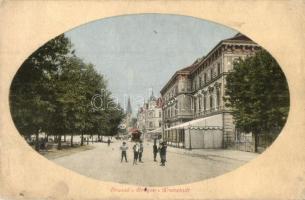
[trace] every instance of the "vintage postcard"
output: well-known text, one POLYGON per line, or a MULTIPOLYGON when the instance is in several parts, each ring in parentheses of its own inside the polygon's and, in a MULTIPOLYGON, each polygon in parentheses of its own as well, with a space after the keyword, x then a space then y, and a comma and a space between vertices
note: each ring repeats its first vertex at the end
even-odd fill
POLYGON ((0 46, 1 105, 2 111, 0 131, 0 199, 185 199, 305 199, 304 90, 304 19, 305 4, 301 1, 228 1, 7 1, 1 1, 0 46))

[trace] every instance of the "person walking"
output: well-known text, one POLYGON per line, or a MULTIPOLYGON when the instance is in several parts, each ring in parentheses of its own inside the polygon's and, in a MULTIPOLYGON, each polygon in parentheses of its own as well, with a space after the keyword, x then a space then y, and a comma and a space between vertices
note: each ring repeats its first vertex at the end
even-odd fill
POLYGON ((134 156, 133 165, 137 165, 137 163, 139 152, 139 146, 137 142, 136 142, 133 147, 134 156))
POLYGON ((154 140, 153 150, 154 162, 157 162, 156 158, 156 156, 157 158, 158 148, 156 144, 156 140, 154 140))
POLYGON ((126 142, 123 142, 120 148, 121 152, 121 163, 123 160, 123 158, 125 158, 125 162, 129 162, 127 160, 127 155, 128 145, 127 147, 126 142))
POLYGON ((142 158, 143 153, 144 149, 143 143, 144 142, 140 141, 139 152, 139 162, 143 163, 142 158))
POLYGON ((111 141, 108 137, 107 144, 108 142, 108 146, 110 146, 111 141))
POLYGON ((161 164, 160 166, 165 166, 166 158, 166 151, 167 147, 166 142, 162 142, 160 150, 161 164))

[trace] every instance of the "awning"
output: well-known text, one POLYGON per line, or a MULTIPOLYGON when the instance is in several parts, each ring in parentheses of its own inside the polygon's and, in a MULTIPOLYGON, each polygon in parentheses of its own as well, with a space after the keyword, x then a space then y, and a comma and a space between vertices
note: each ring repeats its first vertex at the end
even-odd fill
POLYGON ((162 129, 160 128, 158 128, 151 131, 146 132, 148 133, 161 133, 162 131, 162 129))
POLYGON ((222 129, 222 126, 215 126, 207 125, 206 122, 210 117, 205 117, 207 118, 202 118, 183 123, 169 128, 167 129, 165 129, 165 131, 179 129, 199 129, 203 130, 214 129, 222 129))

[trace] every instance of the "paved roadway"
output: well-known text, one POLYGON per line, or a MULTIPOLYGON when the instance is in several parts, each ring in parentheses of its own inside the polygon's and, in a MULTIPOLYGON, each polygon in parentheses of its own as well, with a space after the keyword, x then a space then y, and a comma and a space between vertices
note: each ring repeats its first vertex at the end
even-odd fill
MULTIPOLYGON (((128 163, 120 163, 120 152, 119 147, 122 143, 119 141, 115 141, 108 147, 106 143, 101 143, 93 144, 95 149, 80 152, 70 155, 54 159, 52 160, 56 163, 84 175, 97 179, 127 184, 131 184, 145 186, 164 186, 175 185, 193 182, 217 176, 225 173, 237 168, 257 156, 257 154, 246 152, 226 150, 196 150, 190 151, 168 147, 166 167, 161 167, 158 162, 153 162, 152 143, 144 143, 144 150, 143 159, 144 163, 138 163, 138 165, 133 165, 132 158, 133 155, 132 148, 133 143, 128 142, 129 149, 127 154, 128 158, 128 163)), ((158 161, 161 159, 158 156, 158 161)))

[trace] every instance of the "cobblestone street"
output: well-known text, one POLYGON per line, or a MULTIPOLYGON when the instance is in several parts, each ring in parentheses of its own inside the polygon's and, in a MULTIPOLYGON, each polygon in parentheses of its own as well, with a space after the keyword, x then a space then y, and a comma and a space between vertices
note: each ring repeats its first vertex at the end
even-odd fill
MULTIPOLYGON (((193 182, 217 176, 233 170, 254 158, 259 154, 230 150, 205 150, 199 149, 191 151, 187 150, 168 147, 167 152, 167 161, 165 167, 161 167, 158 162, 153 162, 152 144, 145 142, 144 145, 143 163, 138 163, 138 165, 132 165, 133 158, 132 147, 133 143, 128 142, 129 149, 127 154, 128 158, 128 163, 120 163, 120 149, 121 141, 114 141, 109 147, 104 143, 93 144, 94 149, 80 152, 70 155, 54 159, 52 160, 56 163, 86 176, 104 181, 109 181, 127 184, 131 184, 145 186, 162 186, 175 185, 193 182)), ((160 160, 158 155, 158 161, 160 160)))

